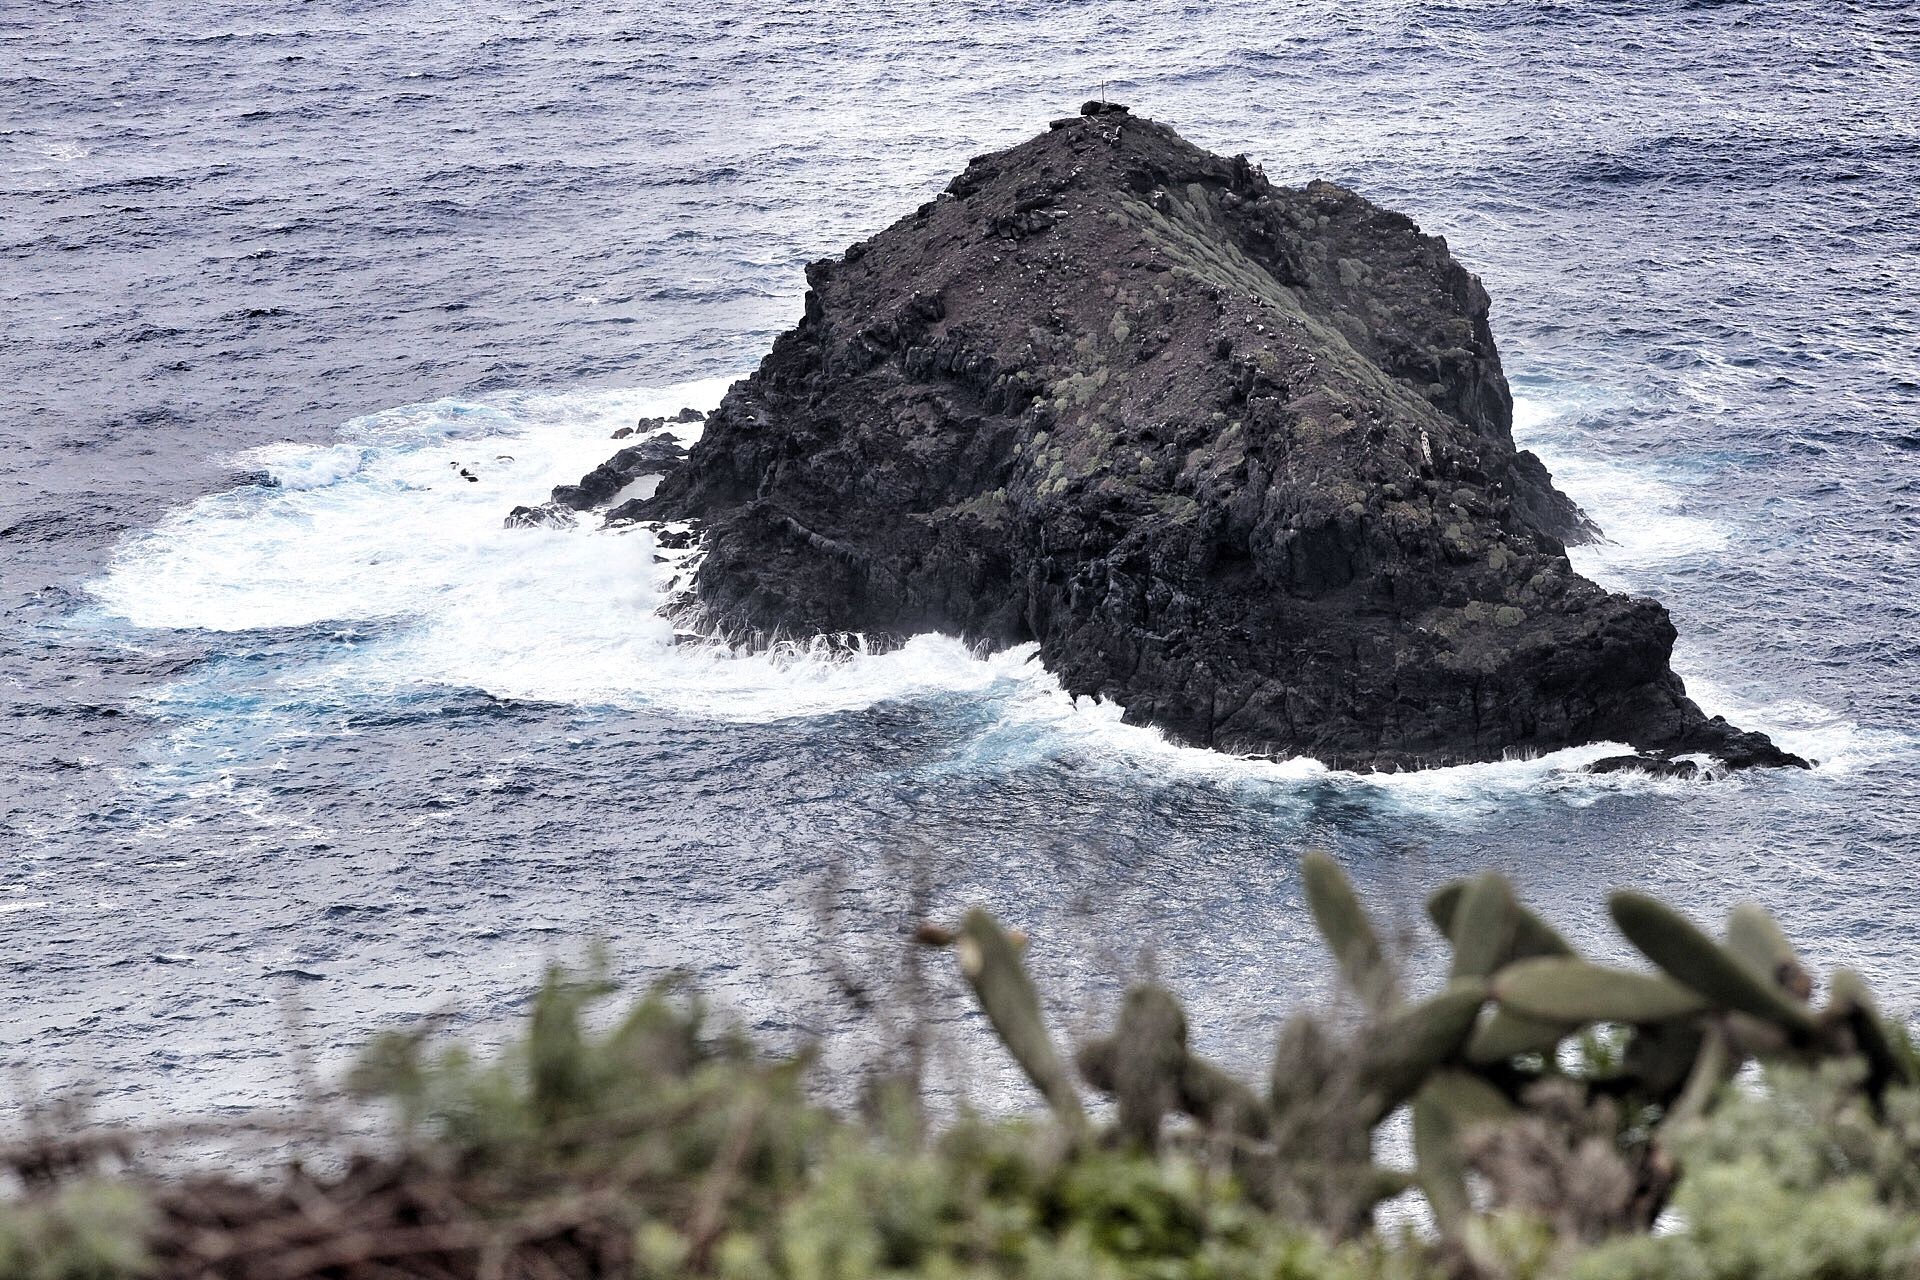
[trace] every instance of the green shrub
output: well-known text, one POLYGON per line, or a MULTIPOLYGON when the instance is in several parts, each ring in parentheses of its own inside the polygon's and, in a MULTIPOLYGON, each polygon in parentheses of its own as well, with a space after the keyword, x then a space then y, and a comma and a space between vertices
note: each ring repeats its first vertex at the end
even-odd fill
POLYGON ((153 1218, 144 1194, 129 1184, 91 1179, 70 1184, 47 1195, 0 1207, 0 1275, 10 1280, 114 1280, 139 1274, 146 1261, 145 1236, 153 1218))
MULTIPOLYGON (((394 1132, 323 1178, 295 1163, 280 1180, 106 1178, 85 1135, 37 1135, 11 1156, 18 1197, 0 1204, 0 1280, 166 1280, 207 1277, 380 1275, 713 1277, 758 1280, 1920 1280, 1920 1065, 1902 1025, 1882 1019, 1857 977, 1832 974, 1824 1005, 1770 917, 1737 907, 1721 941, 1644 895, 1616 895, 1615 918, 1661 974, 1591 965, 1493 875, 1442 888, 1428 910, 1455 950, 1446 985, 1422 999, 1408 992, 1359 901, 1329 858, 1306 864, 1314 915, 1363 1016, 1351 1027, 1296 1013, 1278 1031, 1270 1078, 1251 1086, 1194 1054, 1180 1002, 1150 983, 1128 992, 1111 1032, 1060 1051, 1024 964, 1025 938, 976 911, 957 929, 924 926, 921 941, 949 946, 1006 1049, 1048 1106, 1043 1115, 992 1119, 967 1114, 931 1129, 910 1081, 879 1080, 851 1115, 825 1106, 806 1088, 810 1057, 777 1058, 708 1019, 698 999, 672 982, 654 986, 604 1031, 590 1011, 613 992, 597 964, 584 977, 550 974, 519 1038, 489 1056, 413 1034, 380 1037, 349 1076, 353 1092, 391 1105, 394 1132), (1376 1130, 1391 1114, 1411 1112, 1415 1173, 1376 1163, 1376 1130), (1433 1229, 1376 1225, 1374 1204, 1415 1185, 1432 1209, 1433 1229)), ((310 1138, 336 1153, 344 1139, 320 1132, 310 1138)))

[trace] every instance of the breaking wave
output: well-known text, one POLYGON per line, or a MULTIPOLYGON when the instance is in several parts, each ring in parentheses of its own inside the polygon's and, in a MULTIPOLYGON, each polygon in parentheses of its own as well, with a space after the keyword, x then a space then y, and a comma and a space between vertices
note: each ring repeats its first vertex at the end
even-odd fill
MULTIPOLYGON (((349 422, 333 444, 267 446, 232 460, 260 481, 198 500, 125 543, 93 591, 106 612, 134 625, 239 637, 249 633, 300 632, 266 696, 251 699, 260 719, 377 699, 423 699, 474 690, 500 700, 648 710, 676 717, 751 724, 830 715, 892 703, 921 705, 934 715, 968 702, 978 725, 934 772, 1004 771, 1073 756, 1233 788, 1332 788, 1424 809, 1476 813, 1518 793, 1556 795, 1578 805, 1622 789, 1678 791, 1689 784, 1621 774, 1597 779, 1578 770, 1621 745, 1597 744, 1524 759, 1390 775, 1339 774, 1312 760, 1241 759, 1173 744, 1155 729, 1125 724, 1119 707, 1069 698, 1026 645, 984 657, 953 637, 926 634, 880 654, 793 645, 752 655, 679 637, 659 609, 691 567, 684 558, 660 554, 648 527, 508 528, 502 515, 602 461, 613 431, 639 418, 717 404, 726 378, 654 388, 509 395, 399 407, 349 422)), ((1725 540, 1709 523, 1678 513, 1673 489, 1619 468, 1552 452, 1553 404, 1521 400, 1518 431, 1546 449, 1558 477, 1609 532, 1609 542, 1578 552, 1579 569, 1618 588, 1649 562, 1712 554, 1725 540)), ((1815 707, 1725 707, 1696 681, 1708 704, 1775 732, 1788 746, 1843 768, 1863 749, 1853 725, 1815 707)), ((169 716, 194 720, 196 708, 230 714, 233 702, 218 673, 166 688, 153 699, 169 716)))

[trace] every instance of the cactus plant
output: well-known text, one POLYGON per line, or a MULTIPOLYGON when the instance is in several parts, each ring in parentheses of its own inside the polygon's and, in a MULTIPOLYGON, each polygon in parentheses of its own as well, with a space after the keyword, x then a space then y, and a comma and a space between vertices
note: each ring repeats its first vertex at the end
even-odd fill
POLYGON ((1518 928, 1518 912, 1511 886, 1503 876, 1488 871, 1469 883, 1450 922, 1454 953, 1451 974, 1453 978, 1485 978, 1506 962, 1512 950, 1518 928))
POLYGON ((1004 1045, 1068 1129, 1077 1133, 1086 1129, 1086 1117, 1076 1089, 1047 1032, 1037 993, 1020 960, 1018 947, 991 915, 975 907, 967 915, 954 943, 962 972, 1004 1045))
POLYGON ((1487 1066, 1526 1054, 1544 1054, 1552 1051, 1560 1042, 1579 1029, 1580 1022, 1560 1019, 1532 1017, 1517 1012, 1510 1008, 1497 1006, 1474 1029, 1465 1050, 1467 1061, 1475 1065, 1487 1066))
MULTIPOLYGON (((1514 960, 1545 956, 1576 956, 1576 951, 1558 932, 1523 904, 1516 901, 1514 905, 1514 934, 1510 959, 1514 960)), ((1470 882, 1461 880, 1451 882, 1435 891, 1427 900, 1427 912, 1437 931, 1451 941, 1454 937, 1454 916, 1470 882)))
POLYGON ((1775 919, 1758 903, 1739 903, 1730 911, 1725 936, 1728 949, 1755 971, 1766 976, 1794 998, 1804 1001, 1812 996, 1812 980, 1775 919))
POLYGON ((1756 971, 1729 949, 1714 941, 1684 916, 1646 894, 1621 890, 1610 897, 1609 909, 1621 933, 1666 973, 1695 990, 1718 1006, 1737 1010, 1779 1025, 1797 1037, 1811 1037, 1816 1029, 1808 1006, 1781 990, 1770 975, 1756 971))
MULTIPOLYGON (((1189 1051, 1185 1015, 1172 993, 1148 984, 1128 991, 1113 1034, 1084 1043, 1075 1058, 1085 1082, 1116 1100, 1117 1133, 1131 1143, 1155 1145, 1165 1113, 1181 1110, 1224 1147, 1252 1197, 1348 1235, 1366 1222, 1376 1201, 1406 1185, 1406 1177, 1372 1163, 1373 1130, 1397 1110, 1410 1104, 1417 1178, 1443 1236, 1463 1242, 1479 1219, 1468 1191, 1467 1170, 1490 1151, 1550 1160, 1591 1160, 1594 1142, 1605 1139, 1605 1162, 1621 1192, 1603 1222, 1645 1228, 1657 1216, 1676 1177, 1675 1137, 1717 1108, 1729 1081, 1751 1060, 1850 1059, 1873 1106, 1894 1086, 1920 1085, 1920 1059, 1903 1027, 1881 1017, 1863 981, 1845 969, 1831 976, 1827 1006, 1817 1012, 1807 1003, 1814 981, 1775 920, 1754 903, 1733 908, 1722 943, 1645 893, 1617 892, 1608 905, 1620 931, 1660 972, 1604 967, 1582 959, 1557 931, 1517 900, 1509 881, 1494 872, 1440 887, 1427 901, 1428 915, 1453 948, 1445 987, 1425 999, 1406 1003, 1378 933, 1334 859, 1316 851, 1301 862, 1308 906, 1342 978, 1366 1013, 1358 1033, 1344 1037, 1318 1018, 1296 1013, 1282 1024, 1264 1096, 1189 1051), (1575 1036, 1584 1049, 1561 1060, 1575 1036)), ((1053 1107, 1076 1126, 1086 1119, 1047 1036, 1015 946, 991 919, 976 912, 956 934, 963 966, 992 1023, 1053 1107)))
POLYGON ((1580 960, 1544 957, 1510 964, 1495 976, 1492 993, 1502 1006, 1524 1017, 1575 1023, 1612 1022, 1644 1025, 1702 1013, 1709 1006, 1702 995, 1668 978, 1603 967, 1580 960))
POLYGON ((1829 1013, 1835 1023, 1845 1027, 1868 1064, 1867 1090, 1876 1101, 1890 1082, 1908 1085, 1920 1083, 1910 1045, 1903 1036, 1895 1033, 1882 1018, 1863 979, 1851 969, 1837 969, 1829 979, 1831 998, 1829 1013))
POLYGON ((1703 1114, 1713 1097, 1732 1075, 1733 1059, 1725 1029, 1716 1024, 1710 1024, 1702 1035, 1699 1048, 1681 1092, 1667 1108, 1662 1119, 1662 1126, 1670 1126, 1696 1119, 1703 1114))
POLYGON ((1476 1125, 1500 1123, 1517 1113, 1512 1101, 1480 1077, 1456 1070, 1439 1071, 1422 1086, 1413 1106, 1412 1133, 1419 1182, 1432 1210, 1437 1226, 1454 1233, 1472 1208, 1466 1180, 1467 1163, 1459 1142, 1464 1133, 1476 1125))
POLYGON ((1120 1131, 1138 1144, 1151 1149, 1156 1143, 1162 1118, 1180 1104, 1179 1085, 1182 1065, 1186 1057, 1187 1029, 1183 1010, 1169 991, 1154 985, 1141 985, 1128 991, 1114 1036, 1128 1051, 1113 1055, 1113 1088, 1120 1131))
POLYGON ((1460 1051, 1488 994, 1486 983, 1474 977, 1453 981, 1442 993, 1426 1001, 1394 1012, 1375 1022, 1364 1039, 1364 1050, 1356 1067, 1372 1118, 1377 1121, 1409 1098, 1432 1072, 1460 1051))
POLYGON ((1368 1007, 1387 1007, 1397 1002, 1397 983, 1375 931, 1348 880, 1329 854, 1317 850, 1307 853, 1301 868, 1310 911, 1342 974, 1354 994, 1368 1007))

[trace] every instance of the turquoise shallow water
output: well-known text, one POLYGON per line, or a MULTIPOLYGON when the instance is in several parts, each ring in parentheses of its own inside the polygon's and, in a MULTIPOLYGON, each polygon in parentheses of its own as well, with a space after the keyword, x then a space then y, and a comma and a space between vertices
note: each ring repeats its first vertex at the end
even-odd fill
MULTIPOLYGON (((280 1005, 294 999, 328 1062, 373 1030, 436 1009, 491 1027, 522 1003, 544 962, 605 936, 629 978, 689 967, 737 1014, 774 1037, 832 1036, 850 1061, 876 1032, 835 993, 846 977, 884 987, 916 903, 988 902, 1021 922, 1069 1025, 1148 962, 1187 993, 1208 1047, 1229 1059, 1261 1052, 1280 1004, 1324 989, 1292 872, 1303 844, 1335 847, 1375 902, 1412 922, 1422 888, 1467 866, 1498 864, 1598 950, 1605 888, 1648 883, 1707 915, 1746 895, 1773 905, 1816 958, 1879 972, 1895 1008, 1918 1009, 1919 844, 1920 324, 1920 25, 1902 5, 1486 3, 1343 6, 789 6, 779 18, 744 5, 245 5, 166 13, 128 4, 47 3, 0 18, 0 286, 10 325, 0 364, 0 1057, 48 1083, 89 1082, 111 1113, 153 1115, 268 1102, 292 1088, 280 1005), (935 636, 882 658, 739 660, 671 645, 645 538, 504 532, 498 515, 595 463, 634 415, 710 403, 798 313, 802 266, 912 209, 973 155, 1030 134, 1102 89, 1213 148, 1251 153, 1279 181, 1329 177, 1412 214, 1487 280, 1523 436, 1613 538, 1580 563, 1609 585, 1662 598, 1681 628, 1680 668, 1704 703, 1824 761, 1818 771, 1695 785, 1578 777, 1575 756, 1377 780, 1179 752, 1064 698, 1019 652, 984 661, 935 636)), ((975 1034, 960 1003, 941 1014, 961 1041, 975 1034)))

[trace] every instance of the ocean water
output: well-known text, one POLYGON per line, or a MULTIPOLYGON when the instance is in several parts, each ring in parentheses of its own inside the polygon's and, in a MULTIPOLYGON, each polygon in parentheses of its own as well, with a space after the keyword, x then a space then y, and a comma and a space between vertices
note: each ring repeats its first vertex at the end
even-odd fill
MULTIPOLYGON (((0 1020, 7 1112, 40 1088, 86 1086, 106 1114, 160 1118, 280 1102, 297 1088, 288 1040, 305 1038, 332 1071, 372 1032, 438 1013, 485 1036, 516 1015, 550 959, 579 960, 601 938, 626 980, 689 970, 730 1015, 785 1044, 825 1036, 853 1065, 891 1032, 848 988, 884 1000, 911 919, 985 902, 1022 926, 1062 1027, 1086 1026, 1131 974, 1150 968, 1187 997, 1200 1043, 1230 1063, 1257 1061, 1285 1004, 1328 996, 1295 871, 1303 847, 1331 847, 1424 965, 1434 951, 1412 928, 1424 889, 1463 870, 1495 865, 1596 954, 1619 955, 1600 904, 1608 887, 1646 885, 1708 918, 1745 896, 1773 907, 1816 963, 1860 966, 1901 1014, 1920 1009, 1920 17, 1904 3, 1574 3, 818 5, 352 2, 168 5, 38 0, 0 15, 0 1020), (1606 585, 1662 599, 1682 632, 1676 664, 1703 704, 1821 761, 1816 770, 1690 783, 1578 774, 1606 749, 1382 778, 1183 750, 1064 695, 1025 650, 983 657, 942 636, 839 663, 803 649, 747 659, 676 641, 655 610, 681 564, 643 532, 504 530, 501 515, 598 463, 636 416, 711 405, 799 313, 803 266, 910 211, 975 154, 1015 142, 1101 91, 1290 183, 1325 176, 1411 214, 1485 279, 1519 409, 1517 431, 1610 535, 1575 562, 1606 585)), ((948 982, 937 999, 961 1090, 1004 1097, 1006 1077, 948 982)))

